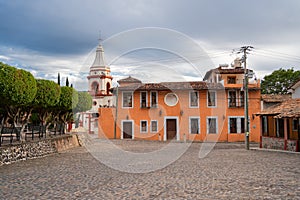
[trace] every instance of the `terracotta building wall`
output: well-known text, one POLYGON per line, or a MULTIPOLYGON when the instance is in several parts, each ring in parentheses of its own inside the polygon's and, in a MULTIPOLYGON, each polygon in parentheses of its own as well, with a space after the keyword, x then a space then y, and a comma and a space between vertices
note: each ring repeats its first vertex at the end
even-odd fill
MULTIPOLYGON (((213 141, 226 141, 231 142, 244 140, 244 134, 228 134, 228 116, 244 116, 244 108, 228 108, 227 99, 227 92, 220 90, 217 93, 217 108, 207 108, 207 90, 203 90, 199 91, 199 108, 189 108, 189 91, 173 91, 179 97, 179 102, 174 106, 167 106, 164 101, 165 95, 171 91, 158 91, 158 108, 140 108, 140 91, 134 91, 134 108, 122 108, 122 91, 119 95, 117 129, 117 138, 120 139, 121 135, 122 120, 134 120, 134 139, 153 140, 163 140, 165 124, 165 117, 177 117, 178 119, 179 136, 180 140, 213 141), (193 117, 195 116, 200 116, 200 134, 189 134, 189 117, 193 117), (207 116, 217 117, 218 123, 218 130, 219 134, 207 134, 207 116), (145 119, 148 123, 148 128, 147 133, 141 133, 140 128, 140 121, 145 119), (151 120, 156 120, 158 123, 158 132, 152 134, 150 131, 151 120)), ((260 95, 259 91, 254 91, 249 94, 250 137, 250 141, 258 142, 260 133, 260 125, 258 117, 252 117, 252 113, 256 113, 260 111, 260 95)), ((99 137, 103 137, 104 134, 109 138, 113 138, 115 108, 99 108, 100 117, 99 118, 99 137)), ((148 105, 150 105, 150 92, 148 92, 148 105)))

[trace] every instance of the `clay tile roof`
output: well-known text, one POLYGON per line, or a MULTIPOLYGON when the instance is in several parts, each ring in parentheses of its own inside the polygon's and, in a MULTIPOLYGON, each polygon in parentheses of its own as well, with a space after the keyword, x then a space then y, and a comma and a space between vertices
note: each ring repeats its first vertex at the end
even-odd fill
POLYGON ((263 111, 262 110, 259 114, 258 112, 257 115, 274 115, 276 119, 277 118, 287 118, 300 117, 300 98, 296 98, 298 99, 290 99, 281 103, 277 105, 272 106, 263 111))
POLYGON ((195 89, 193 90, 210 89, 224 89, 223 85, 218 83, 209 83, 201 81, 197 81, 193 82, 172 82, 152 83, 148 83, 140 84, 142 83, 132 84, 120 87, 119 89, 124 90, 188 90, 195 89))
POLYGON ((291 99, 291 95, 287 95, 271 94, 262 94, 261 96, 261 100, 267 103, 278 103, 291 99))
POLYGON ((118 83, 143 83, 138 79, 134 78, 130 76, 129 77, 119 80, 118 83))

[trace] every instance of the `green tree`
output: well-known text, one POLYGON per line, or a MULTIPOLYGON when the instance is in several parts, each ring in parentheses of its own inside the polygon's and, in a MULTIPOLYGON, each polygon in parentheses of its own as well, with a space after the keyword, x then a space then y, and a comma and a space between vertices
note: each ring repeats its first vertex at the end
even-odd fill
POLYGON ((87 92, 85 92, 81 91, 83 92, 78 92, 78 103, 74 110, 73 110, 75 114, 74 116, 76 128, 77 127, 79 126, 80 112, 84 112, 91 109, 92 107, 92 96, 87 92))
POLYGON ((78 92, 78 103, 74 110, 75 114, 77 112, 84 112, 91 109, 92 107, 92 99, 91 95, 87 92, 78 92))
POLYGON ((78 92, 73 88, 65 86, 61 87, 61 93, 59 103, 60 108, 67 111, 74 109, 77 106, 78 102, 78 92))
POLYGON ((72 122, 73 120, 73 108, 74 110, 78 103, 78 93, 75 89, 70 87, 64 86, 65 87, 61 87, 61 93, 59 102, 58 106, 59 105, 56 110, 59 117, 59 119, 63 125, 63 127, 66 123, 67 122, 72 122))
POLYGON ((58 73, 57 84, 60 85, 60 73, 58 73))
POLYGON ((48 80, 38 79, 37 81, 36 79, 37 85, 37 93, 35 98, 33 102, 34 107, 38 114, 40 121, 44 124, 51 115, 52 111, 52 107, 56 106, 59 102, 60 97, 61 89, 59 85, 53 81, 48 80))
POLYGON ((5 119, 11 118, 13 121, 15 126, 23 126, 28 120, 32 111, 31 104, 35 97, 37 91, 36 80, 30 72, 10 66, 1 62, 0 63, 0 91, 1 103, 5 110, 5 119))
POLYGON ((69 87, 69 81, 67 76, 66 81, 66 86, 69 87))
POLYGON ((296 71, 292 68, 286 70, 281 68, 278 70, 276 70, 271 73, 273 74, 267 75, 265 76, 262 81, 261 86, 261 93, 264 94, 288 94, 288 89, 290 85, 300 78, 300 71, 298 70, 296 71))

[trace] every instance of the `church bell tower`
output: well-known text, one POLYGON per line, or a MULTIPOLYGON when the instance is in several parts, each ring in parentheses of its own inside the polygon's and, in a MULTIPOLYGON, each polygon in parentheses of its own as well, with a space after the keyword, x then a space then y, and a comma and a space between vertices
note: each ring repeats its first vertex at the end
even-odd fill
POLYGON ((110 90, 112 86, 112 78, 110 68, 111 67, 107 66, 104 58, 104 51, 103 47, 100 42, 98 46, 97 46, 95 58, 93 63, 90 68, 89 74, 87 78, 88 80, 89 88, 88 90, 93 99, 93 109, 97 110, 97 108, 104 106, 111 106, 111 104, 112 94, 110 90))

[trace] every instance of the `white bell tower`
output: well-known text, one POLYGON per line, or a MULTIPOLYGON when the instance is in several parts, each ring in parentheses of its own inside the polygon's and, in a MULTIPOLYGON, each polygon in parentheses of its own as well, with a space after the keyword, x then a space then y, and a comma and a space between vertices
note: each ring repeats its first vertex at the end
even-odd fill
POLYGON ((104 51, 103 47, 100 42, 96 50, 96 54, 95 59, 91 67, 90 68, 89 76, 87 77, 89 86, 89 92, 91 95, 93 99, 93 106, 92 110, 97 111, 99 107, 108 106, 112 106, 112 94, 110 90, 112 86, 112 79, 113 79, 110 73, 110 67, 106 65, 104 57, 104 51))

